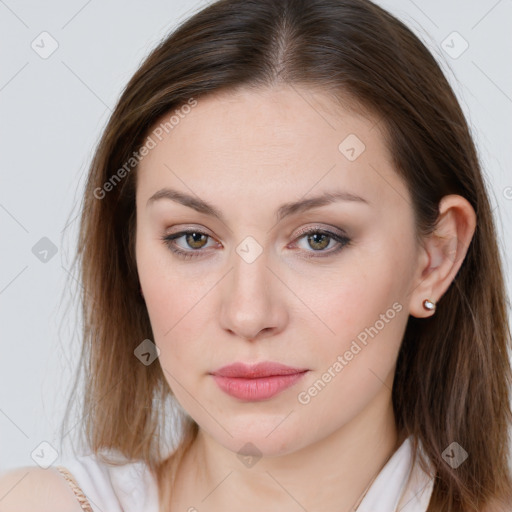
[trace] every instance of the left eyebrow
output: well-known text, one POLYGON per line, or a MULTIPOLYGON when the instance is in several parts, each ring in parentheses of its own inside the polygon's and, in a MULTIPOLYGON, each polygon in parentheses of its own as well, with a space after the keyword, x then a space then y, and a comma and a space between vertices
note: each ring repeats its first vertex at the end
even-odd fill
POLYGON ((324 192, 323 194, 312 197, 308 199, 304 199, 294 202, 284 203, 277 211, 277 218, 278 222, 287 216, 303 212, 311 209, 328 205, 339 201, 356 202, 369 205, 369 201, 355 194, 345 191, 336 191, 334 192, 324 192))
MULTIPOLYGON (((328 192, 309 198, 283 204, 277 209, 276 213, 277 221, 279 222, 286 217, 291 215, 296 214, 315 208, 324 206, 341 201, 360 203, 370 205, 369 201, 355 194, 345 191, 336 191, 334 192, 328 192)), ((215 217, 226 224, 223 214, 215 207, 209 203, 197 197, 169 188, 162 188, 150 197, 147 202, 146 207, 161 199, 167 199, 181 204, 204 214, 215 217)))

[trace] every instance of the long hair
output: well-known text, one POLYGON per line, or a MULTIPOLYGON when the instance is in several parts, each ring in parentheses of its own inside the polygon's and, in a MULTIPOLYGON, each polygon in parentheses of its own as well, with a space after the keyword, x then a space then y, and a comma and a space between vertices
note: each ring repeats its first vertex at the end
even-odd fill
POLYGON ((476 230, 461 267, 431 318, 417 319, 410 315, 398 357, 391 399, 400 437, 412 435, 415 451, 421 441, 419 462, 426 471, 433 468, 434 487, 428 511, 479 511, 510 499, 512 486, 509 466, 510 384, 510 332, 507 319, 505 287, 495 225, 475 146, 459 102, 436 61, 420 40, 402 22, 368 0, 221 0, 202 9, 172 32, 149 55, 126 86, 106 126, 91 163, 82 203, 77 256, 82 287, 83 341, 80 363, 85 375, 82 436, 90 449, 109 461, 105 450, 116 450, 129 460, 144 460, 157 478, 161 510, 167 509, 180 462, 197 434, 199 425, 183 413, 180 436, 169 451, 164 450, 164 440, 170 435, 164 403, 179 411, 159 364, 144 365, 133 353, 143 340, 153 338, 147 309, 140 294, 134 247, 136 180, 139 154, 157 120, 180 113, 213 92, 288 84, 316 88, 373 114, 380 124, 397 173, 404 179, 411 195, 418 238, 434 231, 440 198, 448 194, 459 194, 469 201, 477 215, 476 230), (470 455, 456 470, 444 460, 442 452, 455 441, 470 455))

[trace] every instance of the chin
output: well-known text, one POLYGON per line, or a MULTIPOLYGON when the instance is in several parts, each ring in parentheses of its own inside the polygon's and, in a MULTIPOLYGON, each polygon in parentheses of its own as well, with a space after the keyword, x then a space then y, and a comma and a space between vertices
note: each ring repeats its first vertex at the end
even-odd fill
POLYGON ((269 457, 279 456, 288 454, 301 448, 304 441, 304 432, 297 431, 289 417, 283 421, 283 415, 276 421, 275 417, 265 419, 262 414, 261 419, 252 419, 224 425, 232 437, 221 428, 217 428, 209 434, 215 441, 236 454, 240 456, 246 455, 258 457, 264 456, 269 457), (285 425, 286 421, 291 423, 285 425))

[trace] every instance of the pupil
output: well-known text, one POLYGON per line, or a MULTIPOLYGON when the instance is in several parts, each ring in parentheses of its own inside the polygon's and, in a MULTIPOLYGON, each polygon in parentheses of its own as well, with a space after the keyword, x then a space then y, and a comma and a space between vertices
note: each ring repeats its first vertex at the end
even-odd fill
POLYGON ((314 244, 318 244, 321 246, 319 247, 313 247, 315 250, 325 248, 327 244, 318 241, 318 238, 323 238, 324 240, 330 238, 325 234, 317 233, 309 236, 309 240, 314 244))
POLYGON ((194 247, 200 247, 201 245, 201 237, 205 236, 201 233, 193 232, 195 233, 190 233, 189 236, 190 238, 191 236, 192 240, 190 244, 194 247), (198 245, 193 245, 195 244, 200 244, 198 245))

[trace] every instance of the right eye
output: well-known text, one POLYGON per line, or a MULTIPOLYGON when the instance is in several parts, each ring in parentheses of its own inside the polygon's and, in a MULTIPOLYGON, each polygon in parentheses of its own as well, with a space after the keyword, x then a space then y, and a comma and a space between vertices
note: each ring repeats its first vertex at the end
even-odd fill
POLYGON ((203 251, 199 251, 203 249, 211 236, 199 230, 195 229, 193 230, 186 230, 170 235, 166 235, 161 238, 164 243, 172 252, 185 259, 193 257, 201 256, 203 251), (192 249, 187 249, 177 243, 179 239, 184 238, 184 242, 192 249))

